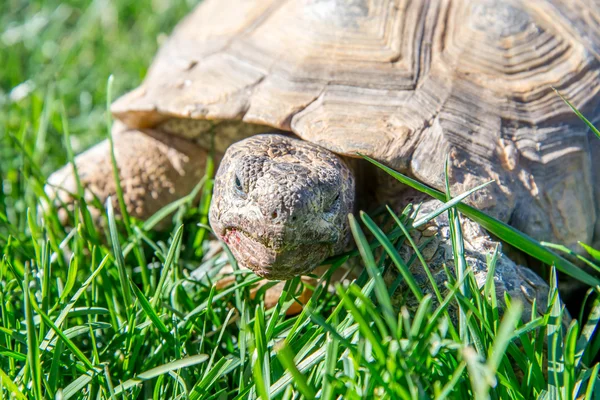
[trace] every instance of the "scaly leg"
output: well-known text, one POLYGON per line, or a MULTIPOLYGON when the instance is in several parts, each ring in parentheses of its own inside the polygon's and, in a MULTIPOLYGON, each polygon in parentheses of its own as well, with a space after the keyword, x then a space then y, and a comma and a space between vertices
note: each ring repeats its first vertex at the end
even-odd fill
MULTIPOLYGON (((129 130, 119 123, 115 123, 113 130, 114 149, 120 176, 121 185, 127 210, 130 215, 140 219, 148 218, 164 206, 188 194, 203 176, 208 152, 190 141, 151 130, 129 130)), ((109 141, 105 140, 77 156, 75 160, 87 202, 91 202, 95 195, 103 205, 110 195, 116 212, 119 210, 110 152, 109 141)), ((72 165, 66 165, 51 175, 45 190, 50 197, 72 209, 75 199, 72 195, 78 192, 72 165)), ((103 210, 91 209, 93 217, 97 218, 103 210)), ((63 208, 60 217, 62 221, 66 221, 67 214, 63 208)))

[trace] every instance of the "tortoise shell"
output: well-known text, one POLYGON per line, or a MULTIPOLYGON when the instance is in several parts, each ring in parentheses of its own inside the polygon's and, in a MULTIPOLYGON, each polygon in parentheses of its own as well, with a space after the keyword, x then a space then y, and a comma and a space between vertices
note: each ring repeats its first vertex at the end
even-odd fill
POLYGON ((452 193, 457 194, 492 178, 497 182, 472 196, 471 203, 539 239, 555 240, 572 246, 577 240, 592 241, 596 223, 596 176, 593 161, 597 146, 586 128, 552 89, 558 90, 578 108, 592 117, 597 106, 600 87, 600 4, 592 0, 478 0, 428 1, 390 0, 205 0, 179 24, 154 60, 142 85, 117 101, 111 109, 116 117, 132 128, 152 128, 170 119, 237 120, 287 131, 344 156, 367 155, 439 189, 444 189, 445 161, 448 157, 452 193))

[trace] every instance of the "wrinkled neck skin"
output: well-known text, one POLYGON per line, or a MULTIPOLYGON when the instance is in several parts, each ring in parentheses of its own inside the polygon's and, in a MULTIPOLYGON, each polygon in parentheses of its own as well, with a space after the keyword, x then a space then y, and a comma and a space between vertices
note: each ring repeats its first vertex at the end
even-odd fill
POLYGON ((259 134, 238 142, 228 148, 217 172, 209 217, 214 231, 229 247, 239 264, 253 270, 257 275, 270 279, 283 280, 309 273, 328 257, 341 253, 347 248, 350 238, 347 215, 356 209, 356 178, 351 166, 358 164, 353 160, 347 160, 314 144, 287 135, 275 134, 259 134))

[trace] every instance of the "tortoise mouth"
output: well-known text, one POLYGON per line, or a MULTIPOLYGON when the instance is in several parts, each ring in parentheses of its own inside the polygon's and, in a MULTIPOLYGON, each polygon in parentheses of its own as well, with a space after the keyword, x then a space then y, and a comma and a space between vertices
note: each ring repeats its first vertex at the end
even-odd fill
POLYGON ((263 246, 274 251, 277 251, 279 247, 271 243, 265 238, 258 237, 257 235, 253 235, 245 230, 235 227, 228 227, 223 230, 222 236, 223 239, 230 247, 243 242, 250 241, 263 246))
POLYGON ((285 280, 309 273, 323 261, 332 254, 334 244, 321 242, 313 243, 302 243, 295 246, 275 246, 267 238, 259 238, 244 230, 233 227, 224 228, 221 238, 229 247, 237 261, 240 265, 249 269, 261 277, 271 280, 285 280))

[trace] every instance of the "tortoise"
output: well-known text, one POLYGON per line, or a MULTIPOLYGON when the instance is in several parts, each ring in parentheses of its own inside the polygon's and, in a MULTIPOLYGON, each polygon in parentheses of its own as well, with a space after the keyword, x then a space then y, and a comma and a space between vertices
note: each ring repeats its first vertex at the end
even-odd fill
MULTIPOLYGON (((285 279, 309 273, 328 257, 346 250, 350 237, 347 215, 372 202, 403 205, 415 195, 359 156, 365 155, 436 188, 444 190, 446 158, 452 194, 457 194, 489 180, 497 182, 473 194, 466 202, 538 239, 562 243, 572 248, 578 241, 589 243, 598 238, 598 168, 594 168, 598 144, 552 89, 557 89, 583 112, 591 115, 599 103, 600 8, 589 0, 579 7, 566 0, 511 1, 501 0, 404 1, 400 0, 205 0, 177 26, 156 56, 142 84, 112 104, 114 143, 127 207, 131 215, 143 219, 189 192, 203 174, 208 152, 212 147, 220 164, 215 180, 209 220, 216 235, 228 244, 239 264, 269 279, 285 279)), ((107 141, 77 156, 76 162, 88 195, 104 199, 115 192, 107 141)), ((547 284, 534 273, 504 256, 495 278, 505 291, 529 300, 542 297, 547 284)), ((497 244, 481 227, 470 221, 463 221, 468 253, 483 280, 487 272, 484 256, 497 244)), ((76 184, 70 166, 51 175, 47 190, 69 204, 76 184)), ((428 258, 442 264, 453 257, 448 249, 447 219, 440 215, 433 229, 439 239, 428 258)), ((421 210, 431 210, 435 203, 427 201, 421 210)), ((431 237, 430 226, 418 236, 431 237)))

